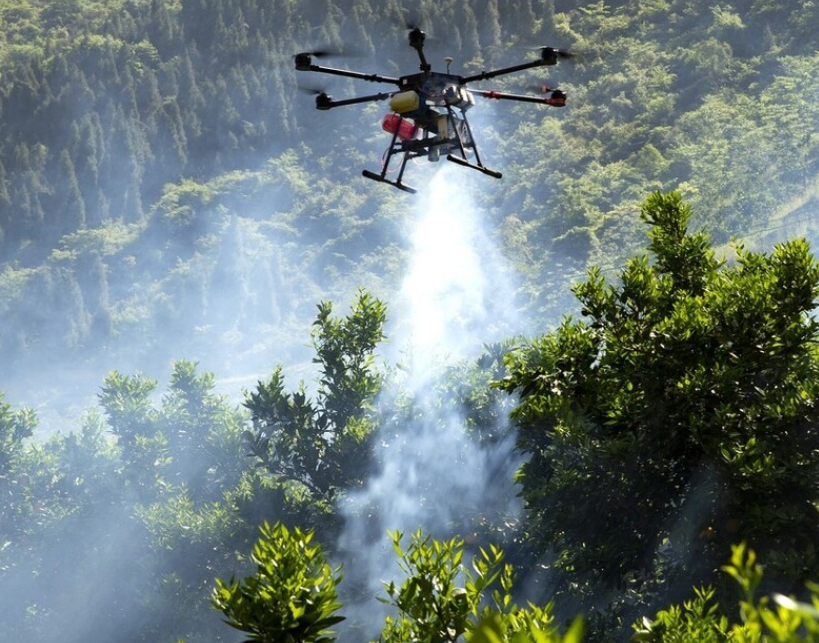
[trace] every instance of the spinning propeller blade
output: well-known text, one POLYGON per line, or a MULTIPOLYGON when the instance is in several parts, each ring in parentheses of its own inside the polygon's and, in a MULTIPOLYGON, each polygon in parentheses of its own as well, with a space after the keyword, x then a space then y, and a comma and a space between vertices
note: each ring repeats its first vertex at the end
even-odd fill
POLYGON ((424 26, 428 21, 424 20, 414 11, 402 9, 402 13, 410 15, 404 18, 404 28, 409 34, 410 39, 417 38, 422 42, 425 40, 435 40, 434 34, 430 33, 429 28, 424 26))
POLYGON ((312 51, 306 51, 295 54, 293 58, 297 70, 307 70, 313 62, 313 58, 331 58, 357 56, 358 54, 350 50, 342 51, 337 49, 327 48, 323 48, 312 51))
POLYGON ((335 48, 325 47, 310 51, 306 51, 293 55, 294 58, 301 56, 307 56, 315 58, 327 58, 350 57, 362 57, 362 53, 352 48, 346 48, 343 50, 335 48))
POLYGON ((301 52, 295 55, 303 55, 320 58, 323 57, 332 56, 334 52, 331 52, 323 50, 317 50, 315 51, 301 52))
POLYGON ((404 19, 404 26, 407 31, 417 30, 421 30, 421 25, 422 21, 420 17, 415 10, 407 9, 402 8, 401 12, 407 16, 404 19))
POLYGON ((327 93, 322 89, 311 87, 306 87, 299 84, 297 87, 299 91, 305 94, 314 96, 323 93, 327 93))
POLYGON ((301 85, 297 85, 298 90, 303 93, 315 97, 316 107, 321 110, 329 109, 329 107, 332 102, 332 96, 328 95, 326 91, 322 89, 313 87, 306 87, 301 85))
POLYGON ((527 85, 526 90, 531 92, 535 92, 543 94, 558 90, 558 88, 554 87, 544 84, 538 85, 527 85))
POLYGON ((576 57, 576 53, 565 49, 557 48, 549 46, 537 46, 530 49, 541 52, 548 52, 552 53, 561 58, 572 58, 576 57))

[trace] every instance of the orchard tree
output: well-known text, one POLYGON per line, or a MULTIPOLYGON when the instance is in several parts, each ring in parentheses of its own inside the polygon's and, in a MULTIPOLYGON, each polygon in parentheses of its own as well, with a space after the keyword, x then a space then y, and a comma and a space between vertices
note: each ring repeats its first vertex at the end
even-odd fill
POLYGON ((168 442, 168 452, 172 459, 169 468, 169 479, 177 484, 184 484, 197 502, 220 499, 225 489, 234 487, 244 471, 248 468, 243 437, 247 419, 245 411, 230 404, 226 396, 215 392, 215 377, 213 373, 199 370, 196 362, 181 360, 174 363, 167 393, 163 396, 157 423, 168 442))
POLYGON ((397 616, 387 616, 379 641, 383 643, 458 643, 462 641, 477 643, 580 643, 583 631, 583 621, 578 617, 563 635, 554 615, 554 605, 551 601, 542 607, 530 603, 527 607, 519 607, 513 600, 514 571, 512 565, 504 562, 504 552, 498 547, 481 548, 470 560, 464 558, 464 540, 458 537, 443 541, 426 536, 420 530, 412 534, 409 545, 404 548, 402 532, 389 532, 393 548, 399 560, 399 567, 407 576, 399 586, 392 581, 383 583, 389 598, 378 598, 382 602, 395 608, 397 616))
POLYGON ((145 585, 153 598, 142 605, 140 614, 145 639, 158 640, 169 630, 177 627, 194 640, 208 635, 212 627, 207 618, 211 613, 206 591, 215 575, 235 561, 234 552, 252 542, 258 522, 256 508, 272 495, 265 494, 247 456, 243 434, 247 424, 246 412, 215 391, 215 375, 199 369, 196 362, 181 360, 174 363, 168 386, 161 396, 156 394, 158 383, 139 374, 127 376, 114 372, 106 377, 99 399, 119 455, 112 495, 116 502, 117 529, 129 529, 134 547, 141 547, 140 559, 146 572, 145 585), (252 522, 245 524, 246 511, 252 522))
POLYGON ((124 375, 114 370, 106 376, 98 397, 100 405, 107 419, 109 428, 121 450, 121 475, 125 484, 132 489, 139 501, 149 501, 155 498, 158 481, 169 461, 167 440, 157 427, 157 412, 153 405, 151 398, 158 385, 157 381, 146 377, 141 374, 124 375))
POLYGON ((312 543, 314 531, 303 532, 297 528, 290 530, 279 522, 272 527, 266 523, 261 528, 261 536, 252 549, 251 560, 256 566, 256 573, 240 580, 233 578, 227 582, 217 578, 212 597, 213 607, 223 612, 227 624, 248 634, 247 643, 334 643, 335 637, 329 628, 344 619, 336 613, 341 606, 337 601, 336 585, 341 579, 340 568, 330 568, 320 545, 312 543))
MULTIPOLYGON (((37 425, 36 414, 30 409, 12 410, 11 404, 4 402, 4 394, 0 391, 0 481, 5 484, 10 484, 14 467, 24 449, 26 440, 32 436, 37 425)), ((4 496, 12 494, 5 492, 4 496)))
POLYGON ((383 302, 362 291, 348 316, 340 319, 332 317, 332 304, 321 302, 312 337, 320 373, 315 399, 309 398, 303 383, 294 393, 286 392, 282 368, 278 367, 267 382, 259 382, 255 391, 247 393, 245 405, 251 412, 253 427, 247 434, 252 451, 262 466, 280 482, 294 483, 306 491, 314 502, 329 507, 342 491, 362 485, 365 480, 372 452, 372 442, 376 425, 372 401, 380 389, 383 376, 374 369, 374 350, 383 338, 386 309, 383 302))
POLYGON ((555 552, 559 569, 597 585, 638 587, 646 579, 667 588, 670 573, 700 582, 729 555, 729 545, 745 538, 769 563, 769 571, 795 581, 819 571, 815 546, 819 535, 819 456, 817 323, 812 314, 819 294, 819 267, 804 239, 777 245, 769 255, 738 249, 735 261, 717 260, 706 234, 689 232, 690 209, 677 193, 653 193, 642 206, 642 219, 651 226, 648 247, 652 255, 630 259, 616 284, 607 284, 599 269, 590 270, 588 280, 574 287, 585 320, 565 319, 558 328, 507 355, 508 375, 497 385, 520 398, 513 414, 519 425, 518 446, 530 457, 517 473, 528 512, 529 534, 541 547, 555 552))
POLYGON ((0 542, 0 574, 8 569, 7 548, 26 542, 29 538, 28 530, 32 515, 36 513, 32 503, 30 485, 32 472, 27 465, 27 441, 32 437, 37 426, 37 417, 32 409, 13 410, 11 404, 4 401, 4 393, 0 392, 0 542))
POLYGON ((215 378, 212 373, 199 370, 197 362, 181 360, 174 363, 169 385, 159 404, 154 399, 158 382, 141 374, 123 375, 115 371, 106 376, 98 399, 122 453, 122 475, 127 484, 137 491, 140 502, 152 502, 171 486, 185 489, 197 503, 220 499, 225 488, 233 487, 247 468, 243 438, 246 420, 245 412, 232 406, 225 396, 215 392, 215 378))
MULTIPOLYGON (((400 532, 389 533, 399 566, 406 577, 399 586, 393 581, 383 583, 388 596, 377 600, 397 609, 397 616, 387 616, 379 641, 387 643, 581 643, 584 623, 579 618, 563 633, 553 614, 554 605, 518 607, 512 599, 514 576, 511 565, 505 564, 503 551, 494 546, 471 558, 471 570, 464 560, 464 541, 458 537, 442 541, 425 536, 419 529, 405 549, 400 532)), ((243 579, 217 580, 211 598, 212 606, 222 612, 228 625, 248 634, 245 643, 334 643, 336 634, 328 629, 345 619, 337 613, 342 606, 337 601, 336 587, 342 578, 341 569, 330 567, 320 545, 312 543, 314 532, 265 523, 250 557, 257 571, 243 579)))
POLYGON ((728 610, 731 618, 717 601, 717 595, 713 587, 702 587, 694 590, 694 597, 678 605, 672 605, 661 611, 652 619, 644 617, 632 625, 634 633, 630 639, 636 643, 671 643, 683 641, 706 643, 756 642, 761 643, 817 643, 819 639, 819 585, 808 583, 810 603, 796 600, 792 597, 777 593, 770 596, 756 597, 757 591, 763 580, 764 568, 756 559, 756 553, 742 543, 733 546, 730 563, 722 567, 722 571, 735 580, 740 591, 739 609, 728 610))

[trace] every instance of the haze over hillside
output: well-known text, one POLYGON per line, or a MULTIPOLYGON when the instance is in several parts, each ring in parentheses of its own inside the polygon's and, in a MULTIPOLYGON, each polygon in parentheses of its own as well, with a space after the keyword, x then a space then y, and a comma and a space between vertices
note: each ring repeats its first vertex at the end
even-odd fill
MULTIPOLYGON (((639 7, 526 1, 466 4, 275 3, 235 2, 12 2, 3 8, 0 230, 2 234, 3 327, 0 338, 6 380, 1 385, 37 404, 23 392, 33 386, 27 374, 55 368, 90 387, 111 368, 162 373, 176 357, 198 359, 224 377, 245 377, 276 361, 297 362, 305 356, 298 337, 321 297, 347 301, 360 285, 379 293, 393 292, 406 268, 406 221, 414 200, 361 179, 361 168, 376 169, 387 138, 377 125, 384 108, 379 103, 318 113, 301 87, 320 87, 343 97, 372 90, 371 84, 294 72, 292 53, 323 46, 352 54, 331 60, 335 65, 388 74, 410 73, 418 63, 406 42, 405 23, 418 20, 430 33, 427 55, 437 69, 450 54, 455 74, 531 59, 530 47, 545 43, 575 49, 576 60, 482 84, 520 91, 544 81, 567 89, 570 105, 563 110, 483 101, 471 114, 486 162, 505 171, 501 182, 463 172, 459 178, 485 211, 490 232, 519 278, 514 304, 546 328, 573 305, 565 287, 591 259, 611 268, 643 242, 635 206, 653 188, 681 188, 718 241, 737 233, 764 244, 766 230, 808 232, 813 211, 816 107, 811 97, 817 84, 809 9, 777 9, 758 3, 695 7, 669 1, 639 7)), ((434 168, 412 168, 413 180, 425 184, 434 168)))

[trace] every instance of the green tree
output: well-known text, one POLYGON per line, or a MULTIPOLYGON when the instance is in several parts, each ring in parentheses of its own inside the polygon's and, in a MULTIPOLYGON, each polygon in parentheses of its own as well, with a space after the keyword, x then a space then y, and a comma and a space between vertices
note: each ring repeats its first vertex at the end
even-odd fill
POLYGON ((259 382, 256 389, 246 395, 245 405, 251 412, 253 427, 247 434, 253 452, 265 469, 278 479, 301 484, 316 502, 330 505, 343 490, 362 485, 369 467, 376 424, 372 400, 381 387, 382 375, 374 369, 374 350, 382 339, 386 310, 382 302, 365 292, 360 292, 347 318, 332 318, 332 304, 325 302, 320 304, 312 335, 316 356, 313 361, 319 365, 320 376, 315 400, 309 399, 303 383, 295 393, 286 393, 282 368, 278 367, 267 382, 259 382))
POLYGON ((100 405, 108 419, 109 428, 121 450, 121 474, 124 481, 133 491, 141 501, 150 501, 155 497, 159 480, 169 462, 167 438, 157 428, 157 412, 152 403, 151 398, 159 383, 140 374, 129 376, 113 371, 105 379, 98 397, 100 405))
MULTIPOLYGON (((457 537, 442 541, 426 536, 419 530, 413 534, 406 549, 402 544, 403 534, 395 531, 389 534, 405 580, 398 586, 393 582, 383 583, 388 596, 377 600, 397 608, 398 617, 387 617, 380 639, 381 643, 453 643, 460 641, 479 643, 580 643, 583 631, 582 619, 577 618, 563 636, 553 614, 554 605, 518 607, 512 599, 514 576, 511 564, 504 563, 504 552, 493 545, 472 558, 471 567, 464 563, 464 541, 457 537)), ((327 564, 320 545, 311 545, 314 531, 289 530, 278 522, 272 529, 266 522, 250 557, 258 571, 240 581, 233 578, 227 583, 218 578, 212 596, 213 607, 223 612, 229 625, 251 635, 246 643, 331 643, 336 639, 327 629, 344 619, 334 613, 341 607, 336 601, 336 585, 341 579, 340 568, 333 569, 327 564)))
POLYGON ((157 425, 168 440, 168 454, 173 459, 168 468, 171 479, 186 486, 193 499, 199 502, 221 498, 225 490, 234 487, 248 465, 242 436, 246 426, 246 413, 240 409, 231 407, 225 396, 215 393, 215 376, 208 371, 199 372, 197 362, 181 360, 174 363, 167 394, 163 397, 157 425))
POLYGON ((23 449, 25 440, 32 436, 37 424, 35 413, 30 409, 24 409, 13 411, 11 405, 4 401, 4 394, 0 392, 0 476, 7 476, 17 458, 23 449))
POLYGON ((136 589, 145 599, 139 613, 143 640, 164 641, 169 632, 190 636, 192 640, 209 640, 216 617, 207 601, 213 577, 235 565, 235 552, 249 547, 255 536, 255 526, 259 524, 258 505, 265 503, 265 515, 277 515, 282 504, 276 495, 265 493, 247 457, 243 434, 247 426, 246 413, 215 392, 214 374, 199 370, 196 362, 181 360, 174 364, 166 392, 157 400, 157 382, 141 375, 125 376, 115 372, 107 377, 99 398, 111 431, 117 439, 116 483, 111 491, 120 516, 118 528, 133 529, 132 549, 140 548, 145 576, 142 587, 136 589))
POLYGON ((229 625, 250 635, 245 643, 333 643, 335 638, 329 629, 344 618, 335 614, 341 605, 337 602, 336 584, 341 580, 340 569, 330 567, 319 544, 310 545, 314 535, 313 531, 303 532, 297 528, 290 530, 279 522, 273 527, 266 523, 261 528, 261 536, 252 550, 251 559, 256 565, 256 573, 241 580, 232 579, 227 583, 218 578, 212 598, 213 606, 223 612, 229 625))
POLYGON ((771 567, 794 581, 817 571, 816 539, 819 533, 815 502, 819 496, 818 421, 814 406, 819 392, 819 361, 816 346, 819 326, 812 316, 819 287, 819 268, 804 239, 778 245, 769 255, 738 250, 734 263, 718 261, 705 234, 688 232, 690 210, 677 193, 653 193, 642 207, 642 220, 651 225, 649 249, 655 261, 642 256, 629 260, 616 285, 607 285, 598 268, 573 289, 587 321, 566 320, 554 331, 512 352, 507 358, 508 375, 497 385, 521 396, 514 414, 520 426, 519 448, 531 456, 517 474, 528 511, 529 533, 542 548, 555 548, 561 570, 612 586, 637 585, 649 579, 666 588, 671 573, 687 574, 689 579, 709 575, 732 542, 742 537, 766 555, 771 567))
POLYGON ((159 383, 140 374, 126 376, 114 371, 106 377, 99 398, 110 428, 121 450, 122 472, 124 479, 140 493, 142 501, 153 502, 155 494, 172 486, 183 487, 198 504, 220 498, 225 490, 234 487, 248 466, 243 439, 247 419, 244 411, 230 406, 225 397, 214 392, 215 380, 213 373, 198 371, 197 362, 181 360, 174 363, 168 390, 157 407, 152 398, 159 383))
POLYGON ((711 586, 695 589, 694 598, 660 611, 653 619, 645 617, 633 625, 635 643, 721 643, 725 642, 750 643, 816 643, 819 639, 819 585, 809 584, 811 603, 806 603, 781 594, 756 598, 756 593, 763 579, 763 567, 757 560, 755 552, 742 543, 732 547, 731 562, 720 569, 736 581, 741 593, 738 612, 729 617, 716 599, 717 594, 711 586))
MULTIPOLYGON (((494 546, 481 550, 471 561, 471 570, 464 561, 464 540, 456 537, 442 542, 425 535, 419 530, 413 534, 406 550, 402 545, 403 534, 395 531, 389 534, 402 571, 407 575, 400 587, 391 581, 384 584, 389 599, 378 599, 396 608, 398 617, 387 617, 380 639, 381 643, 454 643, 461 640, 491 641, 502 642, 519 640, 519 636, 528 636, 530 640, 559 641, 558 628, 554 621, 552 602, 541 608, 530 604, 528 608, 520 608, 512 600, 514 577, 512 566, 504 563, 504 551, 494 546)), ((571 637, 579 637, 583 627, 578 620, 572 629, 571 637)))
POLYGON ((11 404, 4 402, 4 394, 0 392, 0 536, 5 544, 0 549, 0 571, 6 564, 4 550, 10 545, 17 545, 24 536, 23 519, 27 518, 32 511, 28 490, 29 471, 21 467, 26 451, 26 441, 31 438, 37 425, 37 420, 33 410, 29 409, 12 410, 11 404))

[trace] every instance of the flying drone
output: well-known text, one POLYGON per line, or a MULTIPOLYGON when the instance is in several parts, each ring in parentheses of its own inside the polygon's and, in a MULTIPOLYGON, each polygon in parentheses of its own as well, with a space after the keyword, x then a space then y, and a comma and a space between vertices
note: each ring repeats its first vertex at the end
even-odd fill
POLYGON ((468 84, 538 67, 556 65, 559 59, 572 56, 569 52, 551 47, 538 47, 539 59, 524 63, 466 76, 451 74, 449 69, 452 58, 446 58, 447 73, 433 71, 424 54, 425 32, 416 26, 409 31, 409 46, 416 50, 420 60, 420 73, 392 77, 318 65, 312 59, 320 57, 326 52, 305 52, 294 55, 296 71, 309 71, 398 86, 398 90, 339 100, 322 91, 316 95, 316 108, 322 110, 370 102, 389 100, 390 113, 383 118, 382 128, 393 136, 383 158, 380 174, 366 169, 362 172, 364 177, 413 193, 417 190, 404 183, 403 178, 407 163, 410 159, 426 157, 428 161, 437 162, 443 156, 449 161, 481 172, 492 177, 501 178, 502 173, 486 167, 482 162, 466 113, 475 103, 475 96, 493 99, 526 102, 559 107, 566 105, 566 94, 558 89, 542 86, 540 96, 508 93, 490 90, 467 89, 468 84), (400 156, 400 166, 395 180, 389 180, 391 160, 400 156), (473 162, 468 155, 474 156, 473 162))

